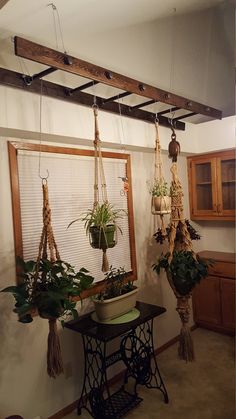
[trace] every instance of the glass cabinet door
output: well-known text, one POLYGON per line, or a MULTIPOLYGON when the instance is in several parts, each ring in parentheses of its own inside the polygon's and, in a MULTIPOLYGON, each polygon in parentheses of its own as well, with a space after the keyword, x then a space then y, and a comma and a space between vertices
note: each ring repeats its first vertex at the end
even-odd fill
POLYGON ((192 171, 193 175, 192 180, 193 180, 192 191, 192 197, 193 203, 194 215, 198 215, 202 214, 209 215, 215 214, 217 212, 216 191, 215 177, 216 163, 216 159, 200 159, 196 161, 192 161, 192 171))
POLYGON ((235 214, 235 194, 236 178, 235 165, 236 161, 235 157, 231 156, 225 156, 217 159, 217 169, 218 199, 218 207, 217 209, 220 214, 230 216, 235 214))

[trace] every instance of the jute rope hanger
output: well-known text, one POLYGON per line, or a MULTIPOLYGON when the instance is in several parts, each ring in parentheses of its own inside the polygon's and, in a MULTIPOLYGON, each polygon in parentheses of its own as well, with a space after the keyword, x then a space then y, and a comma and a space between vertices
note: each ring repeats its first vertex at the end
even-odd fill
MULTIPOLYGON (((49 203, 48 187, 46 178, 42 178, 43 202, 43 225, 41 237, 39 247, 36 268, 36 272, 34 280, 35 286, 37 282, 37 278, 39 271, 40 259, 47 259, 48 248, 49 249, 50 259, 51 262, 55 262, 56 260, 60 260, 60 256, 55 240, 52 227, 51 220, 51 211, 49 203)), ((57 327, 57 318, 48 318, 49 324, 48 344, 47 355, 47 371, 49 376, 55 378, 63 372, 63 364, 60 343, 57 327)))
POLYGON ((102 157, 101 146, 100 134, 98 124, 98 107, 97 105, 93 105, 94 118, 95 126, 95 131, 94 148, 95 152, 94 179, 94 207, 96 207, 99 202, 99 188, 98 184, 99 180, 99 175, 100 173, 101 191, 102 195, 102 199, 104 203, 108 202, 107 189, 102 157))
MULTIPOLYGON (((183 206, 183 196, 184 196, 181 183, 178 177, 177 164, 175 161, 171 166, 172 180, 171 187, 172 191, 171 198, 171 215, 170 226, 169 249, 170 254, 169 259, 169 264, 173 257, 173 253, 175 250, 179 251, 184 250, 193 252, 192 242, 185 222, 183 206), (175 243, 177 228, 177 226, 182 234, 182 243, 175 243)), ((177 307, 176 309, 180 317, 182 324, 180 335, 179 346, 178 351, 180 359, 187 361, 194 361, 194 349, 189 327, 188 325, 190 316, 190 306, 189 302, 191 297, 191 292, 184 296, 179 294, 176 290, 170 274, 167 274, 168 281, 177 299, 177 307)))
MULTIPOLYGON (((159 122, 157 117, 156 116, 155 123, 155 153, 154 174, 154 185, 156 181, 160 184, 164 184, 165 182, 163 171, 163 165, 161 153, 161 148, 159 132, 159 122)), ((158 211, 155 209, 154 202, 154 197, 152 197, 151 204, 151 211, 153 215, 159 215, 161 220, 161 227, 163 234, 165 234, 165 230, 164 213, 167 214, 170 212, 168 207, 168 203, 165 197, 164 196, 160 196, 161 208, 163 208, 162 211, 158 211)))
MULTIPOLYGON (((98 124, 98 107, 95 103, 92 108, 93 108, 94 116, 95 135, 94 144, 94 201, 93 206, 95 210, 99 203, 99 179, 101 186, 101 199, 104 204, 108 203, 108 198, 106 181, 104 169, 101 149, 101 145, 100 134, 98 124)), ((109 265, 108 258, 106 253, 108 246, 102 248, 103 253, 102 266, 102 271, 106 273, 109 269, 109 265)), ((103 228, 103 231, 100 231, 100 240, 103 232, 105 240, 107 242, 106 234, 103 228)), ((117 228, 115 231, 115 243, 117 243, 117 228)), ((91 241, 90 239, 90 244, 92 244, 91 241)))

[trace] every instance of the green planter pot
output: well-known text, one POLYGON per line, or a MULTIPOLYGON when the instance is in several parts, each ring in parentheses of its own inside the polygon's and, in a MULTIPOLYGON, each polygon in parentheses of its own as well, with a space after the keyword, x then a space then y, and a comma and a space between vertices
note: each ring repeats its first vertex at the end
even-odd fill
POLYGON ((115 238, 115 232, 116 228, 115 225, 108 225, 101 229, 99 227, 95 226, 91 226, 89 231, 90 233, 90 242, 92 247, 98 249, 105 249, 114 247, 116 243, 115 238))

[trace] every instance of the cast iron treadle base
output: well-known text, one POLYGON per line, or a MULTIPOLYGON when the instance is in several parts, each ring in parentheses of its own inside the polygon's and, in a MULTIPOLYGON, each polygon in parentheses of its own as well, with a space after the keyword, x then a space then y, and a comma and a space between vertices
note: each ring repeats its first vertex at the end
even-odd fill
POLYGON ((104 419, 119 419, 122 417, 129 411, 139 404, 143 399, 135 394, 131 394, 126 391, 122 388, 116 392, 112 395, 104 402, 105 414, 104 419), (114 412, 115 410, 115 414, 114 416, 114 412))

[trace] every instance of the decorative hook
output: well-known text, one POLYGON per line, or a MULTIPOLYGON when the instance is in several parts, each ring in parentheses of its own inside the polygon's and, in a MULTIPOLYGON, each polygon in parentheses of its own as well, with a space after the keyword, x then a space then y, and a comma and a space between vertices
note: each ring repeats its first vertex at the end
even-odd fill
POLYGON ((159 121, 158 114, 156 111, 155 116, 154 122, 157 124, 159 124, 159 121))
POLYGON ((49 173, 48 169, 46 169, 47 171, 47 176, 45 177, 46 176, 41 176, 40 171, 38 175, 41 179, 43 184, 46 184, 47 182, 48 177, 49 179, 49 173))
POLYGON ((170 127, 172 131, 171 138, 174 139, 176 138, 176 135, 174 127, 173 126, 173 122, 170 127))
POLYGON ((118 178, 119 178, 123 181, 123 185, 124 185, 122 190, 120 191, 120 195, 123 196, 127 196, 127 194, 129 191, 129 183, 128 178, 127 176, 121 177, 123 176, 118 176, 118 178))

